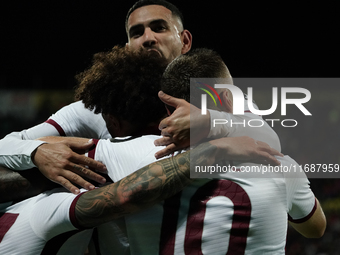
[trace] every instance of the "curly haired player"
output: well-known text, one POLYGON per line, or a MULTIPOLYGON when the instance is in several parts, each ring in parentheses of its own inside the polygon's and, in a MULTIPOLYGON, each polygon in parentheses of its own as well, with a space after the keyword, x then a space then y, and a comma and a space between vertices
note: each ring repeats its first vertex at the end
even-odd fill
MULTIPOLYGON (((107 127, 113 137, 121 137, 129 135, 142 135, 147 127, 153 128, 154 134, 159 134, 157 127, 160 120, 167 114, 164 106, 157 96, 160 86, 160 82, 163 72, 167 65, 167 61, 156 54, 146 51, 131 52, 124 47, 115 46, 111 51, 98 53, 94 55, 93 62, 90 68, 86 70, 77 76, 79 83, 75 93, 75 99, 83 102, 86 108, 93 110, 96 114, 101 113, 105 121, 110 117, 112 121, 107 127), (157 60, 158 65, 153 64, 157 60)), ((147 132, 151 132, 148 128, 147 132)))

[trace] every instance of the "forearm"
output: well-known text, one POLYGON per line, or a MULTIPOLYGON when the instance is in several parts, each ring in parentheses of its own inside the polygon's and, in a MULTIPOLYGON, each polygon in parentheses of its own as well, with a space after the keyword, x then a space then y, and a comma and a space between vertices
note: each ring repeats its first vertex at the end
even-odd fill
MULTIPOLYGON (((42 130, 48 130, 49 124, 42 124, 20 132, 14 132, 8 135, 4 138, 0 140, 0 203, 8 202, 16 200, 22 200, 33 196, 42 192, 43 191, 54 187, 54 184, 46 179, 37 169, 31 169, 36 166, 32 161, 31 156, 32 152, 44 142, 38 141, 31 140, 36 138, 38 132, 42 130), (19 170, 26 170, 18 172, 13 171, 10 169, 19 170)), ((51 126, 53 131, 54 128, 51 126)))
POLYGON ((77 202, 76 207, 76 217, 81 227, 92 227, 117 218, 136 212, 174 195, 180 191, 191 182, 190 177, 190 158, 192 163, 199 164, 211 164, 218 160, 218 148, 209 143, 205 143, 197 147, 192 151, 180 154, 175 157, 168 158, 149 165, 131 174, 118 182, 86 193, 81 196, 77 202))
POLYGON ((24 171, 18 172, 0 166, 0 203, 3 203, 13 201, 20 201, 24 199, 29 198, 38 194, 46 190, 54 188, 55 184, 50 181, 43 176, 37 169, 32 169, 28 171, 24 171))
POLYGON ((57 136, 44 136, 46 137, 41 137, 36 140, 43 141, 49 143, 63 143, 72 142, 81 143, 85 143, 89 141, 89 138, 70 137, 57 136))
POLYGON ((16 132, 11 134, 0 140, 0 165, 16 170, 24 170, 29 169, 35 167, 31 159, 31 155, 34 150, 44 142, 40 141, 28 140, 21 139, 21 134, 16 132))
POLYGON ((318 200, 316 198, 316 209, 312 216, 306 221, 302 223, 297 223, 289 222, 292 227, 301 234, 305 237, 310 238, 318 238, 322 237, 325 231, 327 223, 326 222, 326 218, 323 211, 321 206, 318 200))
POLYGON ((11 169, 20 170, 31 169, 35 166, 31 159, 31 155, 34 150, 44 142, 35 140, 33 140, 41 136, 54 135, 58 135, 57 131, 51 124, 43 123, 23 131, 19 132, 13 132, 9 134, 0 140, 0 165, 7 167, 11 169))

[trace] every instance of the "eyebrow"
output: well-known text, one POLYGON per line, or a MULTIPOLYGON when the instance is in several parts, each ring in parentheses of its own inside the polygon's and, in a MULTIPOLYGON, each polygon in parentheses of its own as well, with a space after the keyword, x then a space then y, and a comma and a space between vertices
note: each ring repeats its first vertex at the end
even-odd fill
MULTIPOLYGON (((148 26, 150 26, 161 23, 168 24, 168 22, 166 20, 162 19, 155 19, 157 20, 153 20, 148 23, 148 26)), ((132 26, 131 26, 129 30, 128 31, 130 37, 132 32, 141 28, 145 26, 142 24, 137 24, 132 26)))

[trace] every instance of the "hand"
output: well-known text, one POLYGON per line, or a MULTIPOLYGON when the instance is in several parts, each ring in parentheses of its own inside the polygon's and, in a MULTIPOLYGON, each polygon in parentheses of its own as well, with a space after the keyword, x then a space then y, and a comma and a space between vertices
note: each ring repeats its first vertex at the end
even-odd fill
MULTIPOLYGON (((67 141, 43 144, 36 149, 32 154, 32 159, 35 165, 38 167, 42 174, 52 181, 61 185, 70 191, 75 194, 79 194, 80 190, 75 186, 72 183, 76 184, 88 190, 91 190, 95 188, 92 184, 82 178, 82 176, 100 183, 105 183, 107 179, 83 166, 87 166, 98 171, 106 173, 106 168, 103 164, 83 155, 80 155, 73 151, 84 152, 89 149, 94 145, 92 140, 85 139, 86 143, 84 140, 67 141)), ((39 139, 42 140, 49 140, 47 139, 39 139)))
POLYGON ((280 165, 280 162, 273 156, 284 156, 283 154, 272 148, 268 144, 264 142, 258 141, 246 136, 240 137, 227 137, 214 140, 208 142, 214 145, 221 149, 218 156, 222 159, 232 160, 239 161, 256 163, 261 164, 280 165))
POLYGON ((201 110, 189 103, 183 99, 179 99, 168 95, 161 91, 158 95, 163 102, 168 105, 176 108, 176 110, 168 117, 162 120, 159 125, 163 138, 155 140, 155 146, 165 146, 167 147, 157 152, 154 156, 158 159, 171 154, 176 151, 187 148, 191 145, 195 144, 205 138, 206 138, 210 130, 210 115, 201 115, 201 110))

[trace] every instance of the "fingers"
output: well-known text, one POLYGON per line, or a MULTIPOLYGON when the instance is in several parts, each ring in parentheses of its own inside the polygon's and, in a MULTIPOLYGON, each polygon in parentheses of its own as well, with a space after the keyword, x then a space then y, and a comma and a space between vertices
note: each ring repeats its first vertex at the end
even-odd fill
POLYGON ((166 146, 172 143, 173 142, 171 137, 166 136, 161 138, 160 138, 154 141, 155 146, 166 146))
POLYGON ((53 181, 62 186, 71 192, 76 195, 80 193, 80 190, 75 186, 68 180, 64 178, 61 176, 60 176, 55 180, 53 181))
POLYGON ((73 183, 82 187, 88 190, 95 188, 92 184, 84 180, 82 177, 103 184, 107 181, 105 178, 91 170, 89 168, 99 171, 103 173, 108 173, 105 165, 91 158, 81 155, 76 154, 78 153, 72 153, 72 155, 69 159, 69 163, 65 167, 66 171, 62 173, 64 177, 69 180, 73 183), (69 175, 71 178, 73 179, 69 179, 69 175))
POLYGON ((88 141, 84 143, 85 142, 69 141, 69 139, 66 143, 72 150, 73 151, 85 151, 83 152, 90 150, 92 146, 95 146, 93 139, 88 140, 88 141))
POLYGON ((74 162, 80 165, 84 165, 99 172, 106 173, 107 173, 107 169, 105 165, 104 164, 93 159, 85 156, 84 155, 80 155, 76 153, 74 153, 70 159, 71 162, 74 162))
POLYGON ((163 131, 162 132, 163 134, 164 131, 164 127, 165 129, 168 125, 168 122, 170 117, 168 117, 164 119, 159 123, 158 129, 163 131))
POLYGON ((76 185, 77 185, 88 190, 92 190, 96 187, 95 186, 80 176, 93 180, 102 184, 106 182, 106 179, 90 170, 82 166, 76 164, 72 164, 74 165, 69 169, 71 170, 65 170, 58 174, 55 178, 51 178, 53 181, 61 185, 74 194, 79 194, 80 190, 78 189, 76 185))
POLYGON ((165 148, 161 150, 156 153, 155 154, 155 158, 157 159, 161 158, 165 156, 167 156, 173 153, 179 149, 176 145, 172 143, 172 144, 169 145, 165 148))
POLYGON ((80 174, 79 178, 74 178, 76 177, 72 176, 73 178, 71 181, 78 185, 82 186, 84 188, 88 189, 88 182, 86 182, 86 186, 84 186, 84 179, 80 177, 80 176, 82 176, 88 179, 93 180, 99 183, 104 184, 106 181, 106 179, 100 175, 85 167, 77 164, 73 164, 73 165, 69 170, 73 172, 77 175, 78 174, 79 176, 80 174))
POLYGON ((282 157, 285 155, 276 150, 272 148, 268 148, 270 149, 267 151, 270 155, 274 155, 282 157))
POLYGON ((271 155, 274 155, 283 157, 284 155, 275 149, 271 147, 266 143, 261 141, 256 141, 254 142, 258 145, 258 149, 262 151, 266 152, 271 155))
POLYGON ((69 171, 65 173, 64 176, 58 176, 55 181, 57 183, 65 188, 74 194, 78 194, 81 192, 80 191, 77 186, 73 185, 76 184, 88 190, 92 190, 96 187, 95 186, 85 180, 78 175, 69 171))
POLYGON ((61 185, 67 189, 68 190, 75 194, 79 194, 79 189, 75 186, 77 185, 85 189, 90 190, 94 190, 95 186, 80 176, 93 180, 99 183, 104 184, 107 180, 103 177, 86 168, 76 164, 69 168, 72 168, 69 170, 64 170, 58 173, 55 177, 51 176, 47 176, 49 179, 61 185))
POLYGON ((161 100, 162 101, 166 104, 174 107, 177 108, 177 106, 181 105, 181 102, 185 101, 183 99, 179 99, 166 94, 162 91, 161 90, 158 94, 158 95, 161 100))
POLYGON ((278 165, 282 164, 274 157, 276 156, 274 155, 283 157, 284 155, 278 151, 273 148, 272 148, 266 143, 259 141, 255 141, 255 143, 258 147, 257 150, 259 151, 259 155, 258 155, 260 163, 266 163, 272 165, 278 165))
MULTIPOLYGON (((77 153, 73 152, 72 151, 69 161, 77 163, 81 165, 85 165, 89 167, 90 168, 103 173, 107 173, 107 169, 105 165, 104 164, 93 159, 77 153)), ((75 143, 69 142, 68 145, 69 145, 71 150, 73 151, 78 149, 79 150, 83 150, 87 151, 88 150, 93 146, 95 145, 92 138, 88 142, 79 144, 80 143, 75 143)))
POLYGON ((71 147, 84 150, 90 149, 93 144, 92 140, 85 142, 82 139, 82 142, 66 143, 60 143, 48 144, 38 147, 34 156, 34 162, 44 176, 45 176, 52 181, 58 183, 76 195, 79 190, 76 186, 77 185, 84 188, 90 190, 94 188, 94 185, 84 179, 96 181, 98 183, 105 183, 106 179, 100 175, 94 172, 87 167, 107 173, 106 172, 106 167, 101 163, 72 151, 71 147))
POLYGON ((258 163, 270 165, 279 166, 281 164, 280 161, 277 160, 274 156, 269 154, 265 152, 261 152, 258 156, 257 162, 255 163, 258 163))

